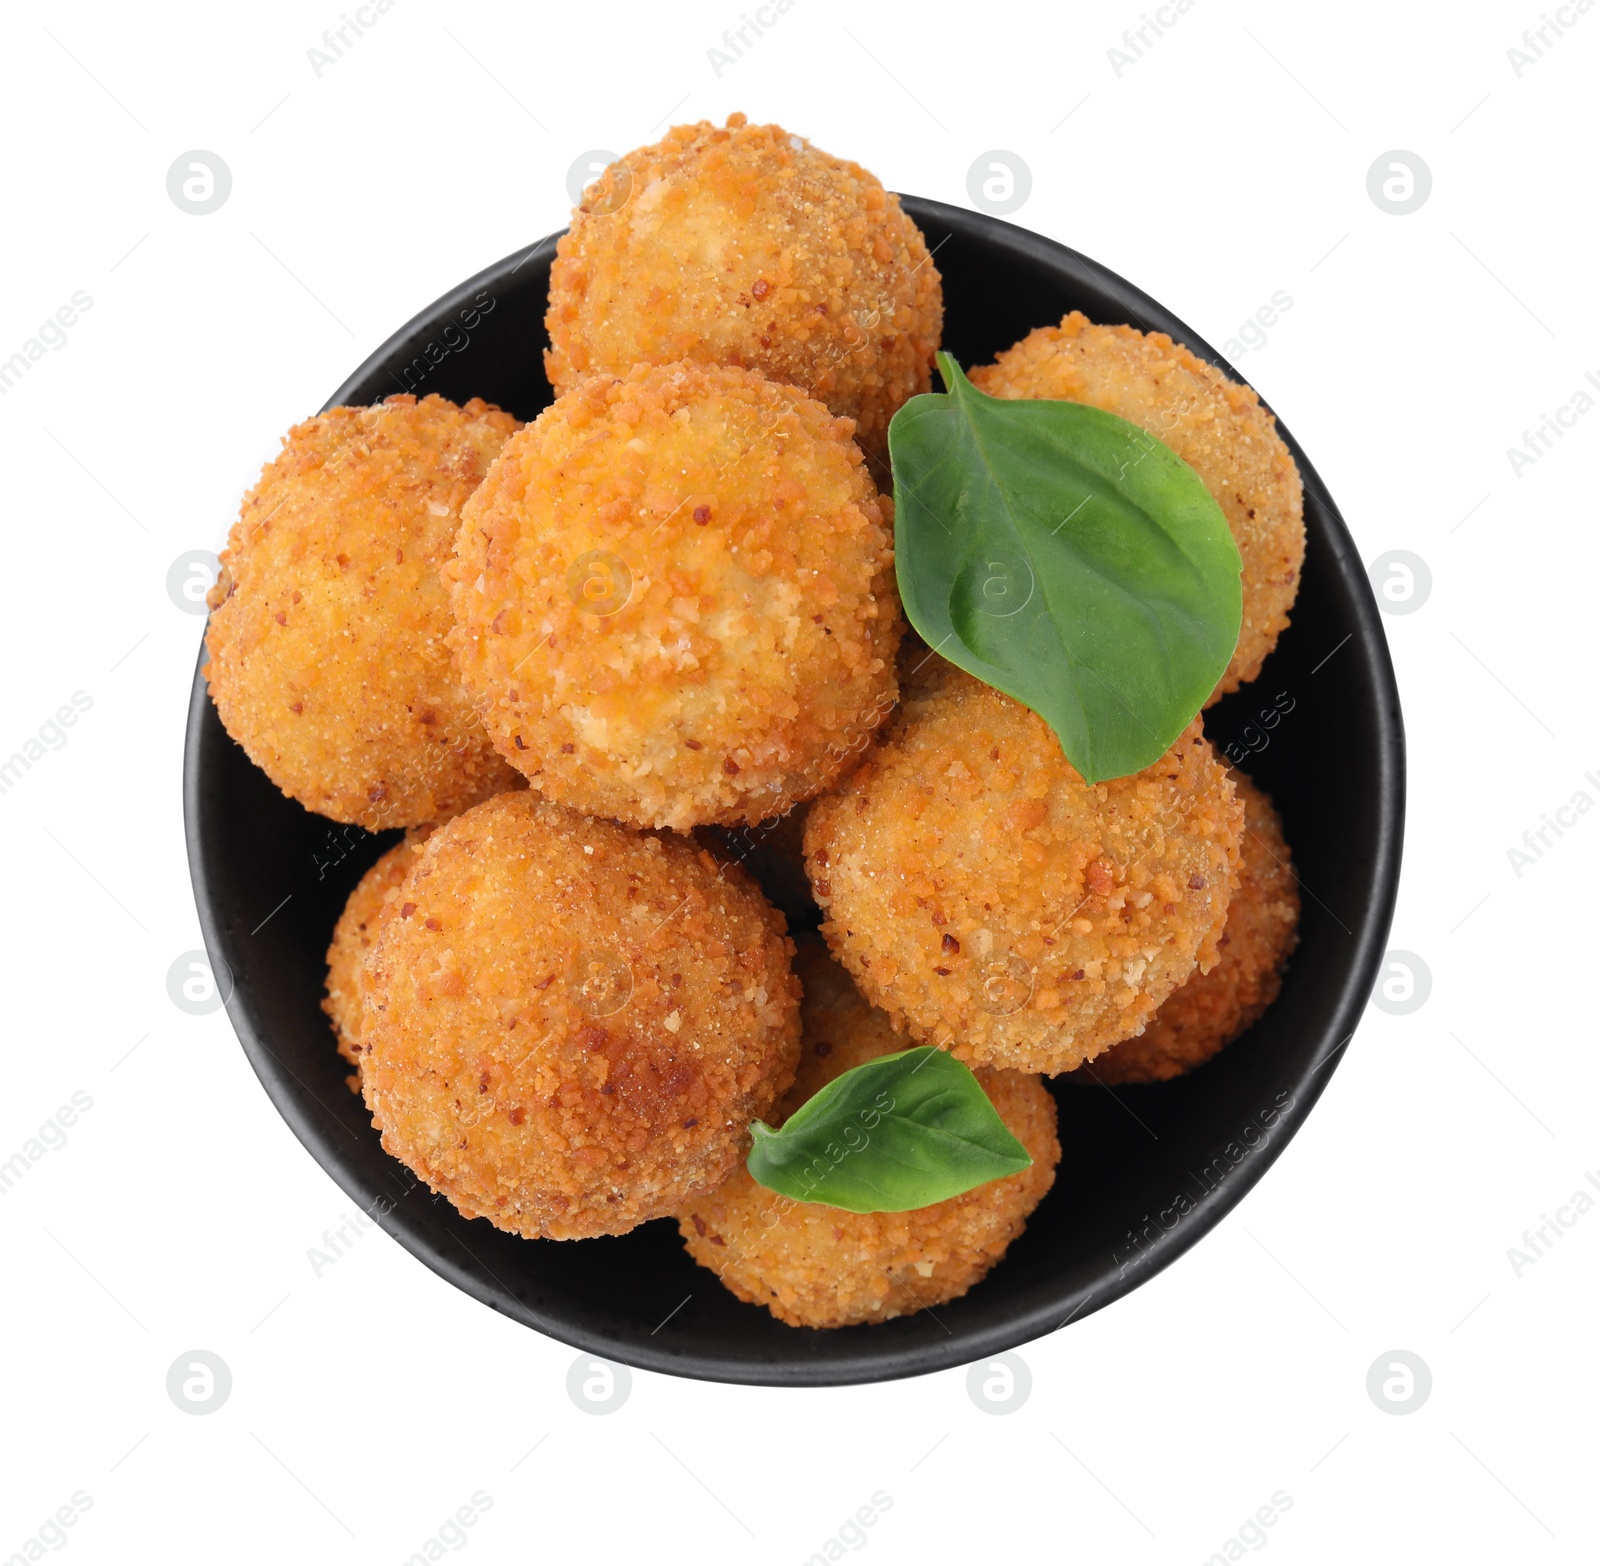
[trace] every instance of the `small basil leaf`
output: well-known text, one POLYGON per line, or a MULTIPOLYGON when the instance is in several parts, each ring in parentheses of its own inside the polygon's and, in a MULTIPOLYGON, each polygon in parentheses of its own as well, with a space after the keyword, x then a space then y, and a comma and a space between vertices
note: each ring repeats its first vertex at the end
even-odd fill
POLYGON ((757 1183, 796 1199, 860 1213, 907 1211, 931 1205, 1031 1166, 1031 1156, 1005 1125, 970 1069, 940 1048, 923 1046, 866 1062, 832 1079, 776 1130, 757 1120, 750 1126, 755 1142, 746 1164, 757 1183))
POLYGON ((1208 699, 1232 657, 1242 621, 1241 559, 1223 513, 1195 471, 1159 440, 1119 417, 1078 402, 994 399, 971 385, 953 359, 941 352, 937 359, 949 391, 914 396, 896 413, 888 431, 895 485, 897 582, 909 621, 936 652, 1040 714, 1057 734, 1068 760, 1090 784, 1139 771, 1159 760, 1208 699))

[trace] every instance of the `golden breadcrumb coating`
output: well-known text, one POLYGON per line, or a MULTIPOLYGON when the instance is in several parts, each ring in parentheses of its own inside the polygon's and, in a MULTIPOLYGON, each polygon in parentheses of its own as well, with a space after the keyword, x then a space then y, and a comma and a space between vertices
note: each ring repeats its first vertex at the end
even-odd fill
MULTIPOLYGON (((367 960, 380 930, 399 905, 399 892, 424 838, 408 838, 383 854, 355 886, 335 927, 333 938, 326 955, 328 972, 322 1008, 331 1021, 339 1053, 359 1071, 362 1052, 363 1012, 367 988, 367 960)), ((359 1092, 359 1074, 346 1079, 359 1092)))
POLYGON ((381 929, 399 905, 399 892, 420 848, 434 829, 431 824, 407 830, 404 840, 386 852, 370 868, 349 895, 326 955, 328 970, 325 995, 320 1007, 329 1016, 339 1053, 357 1069, 345 1079, 352 1091, 359 1094, 365 1000, 368 990, 367 961, 381 929))
POLYGON ((720 869, 687 839, 642 833, 580 815, 521 790, 488 801, 438 829, 422 847, 371 955, 362 1039, 362 1088, 385 1148, 466 1214, 523 1236, 568 1239, 623 1233, 718 1184, 748 1149, 750 1120, 766 1115, 791 1082, 799 1045, 798 989, 782 919, 737 869, 720 869))
POLYGON ((1298 885, 1279 818, 1270 799, 1237 770, 1231 774, 1245 813, 1237 889, 1231 895, 1224 931, 1218 941, 1219 959, 1209 973, 1194 975, 1162 1004, 1141 1035, 1114 1046, 1080 1074, 1085 1080, 1115 1084, 1158 1081, 1178 1076, 1208 1060, 1250 1027, 1276 999, 1286 962, 1296 943, 1299 908, 1298 885))
POLYGON ((1255 678, 1286 626, 1298 589, 1305 548, 1301 476, 1272 418, 1250 387, 1236 383, 1161 332, 1146 334, 1127 326, 1099 326, 1073 311, 1056 327, 1038 328, 987 366, 970 371, 971 382, 989 395, 1011 399, 1038 398, 1083 402, 1118 415, 1157 437, 1194 469, 1223 510, 1242 558, 1243 616, 1241 634, 1230 664, 1207 705, 1255 678))
POLYGON ((546 372, 559 394, 594 372, 624 373, 637 363, 685 360, 747 367, 803 389, 854 424, 887 488, 886 435, 889 420, 904 400, 929 389, 931 365, 942 327, 942 287, 921 232, 874 176, 853 163, 833 157, 775 125, 753 126, 737 113, 720 129, 707 122, 674 127, 660 143, 636 150, 611 166, 589 187, 558 247, 551 275, 546 372))
POLYGON ((445 644, 452 616, 437 568, 450 557, 462 507, 518 422, 476 398, 460 408, 442 398, 402 395, 373 407, 337 408, 294 427, 242 506, 209 598, 207 679, 224 727, 280 788, 312 811, 374 830, 436 821, 512 786, 516 775, 497 757, 462 686, 445 644))
MULTIPOLYGON (((1060 1154, 1054 1100, 1037 1075, 979 1068, 975 1074, 1002 1119, 1035 1160, 1030 1168, 933 1205, 908 1212, 859 1214, 820 1204, 796 1201, 758 1185, 742 1165, 715 1191, 690 1203, 680 1215, 680 1228, 693 1259, 713 1271, 739 1299, 765 1307, 791 1326, 832 1327, 883 1321, 957 1298, 982 1279, 998 1262, 1053 1183, 1060 1154)), ((797 1079, 774 1117, 779 1125, 827 1082, 860 1063, 913 1046, 886 1014, 869 1005, 816 937, 800 937, 797 967, 804 987, 802 1056, 797 1079)))
POLYGON ((894 732, 837 793, 815 802, 807 821, 804 850, 827 941, 873 1003, 884 1007, 919 1041, 939 1044, 968 1062, 1053 1074, 1070 1069, 1139 1031, 1160 1003, 1195 970, 1215 963, 1239 850, 1243 810, 1196 719, 1163 759, 1141 773, 1089 786, 1070 765, 1045 721, 1010 697, 952 667, 909 694, 894 732))
POLYGON ((892 574, 892 534, 846 425, 800 391, 740 369, 678 364, 590 378, 512 439, 465 510, 450 579, 456 620, 450 643, 494 742, 546 798, 647 827, 760 822, 827 788, 896 702, 894 658, 901 625, 892 574))

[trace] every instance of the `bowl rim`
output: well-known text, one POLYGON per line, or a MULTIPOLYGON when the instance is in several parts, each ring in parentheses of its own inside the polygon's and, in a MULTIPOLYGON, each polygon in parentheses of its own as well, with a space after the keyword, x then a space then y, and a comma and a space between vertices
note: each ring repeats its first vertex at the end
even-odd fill
MULTIPOLYGON (((1353 1037, 1382 963, 1398 891, 1405 816, 1405 741, 1398 689, 1380 614, 1359 550, 1326 486, 1287 427, 1277 425, 1326 524, 1325 543, 1355 611, 1350 635, 1372 676, 1367 695, 1376 720, 1377 746, 1366 761, 1377 777, 1372 896, 1362 913, 1326 1034, 1342 1040, 1314 1066, 1287 1080, 1295 1095, 1270 1137, 1235 1174, 1199 1199, 1182 1222, 1141 1251, 1140 1264, 1091 1288, 1075 1288, 1042 1305, 936 1343, 889 1344, 872 1356, 814 1355, 771 1363, 737 1360, 695 1351, 674 1351, 544 1313, 465 1267, 399 1218, 399 1209, 372 1214, 390 1235, 431 1270, 482 1304, 562 1343, 632 1368, 721 1383, 796 1387, 859 1384, 930 1374, 1006 1352, 1101 1310, 1168 1267, 1204 1237, 1255 1187, 1305 1122, 1353 1037)), ((1146 331, 1163 331, 1234 380, 1249 384, 1214 348, 1159 302, 1098 262, 1054 240, 989 215, 925 198, 901 195, 902 206, 921 228, 944 226, 1004 248, 1039 267, 1083 278, 1126 311, 1126 319, 1146 331)), ((298 1076, 274 1054, 236 987, 225 1006, 245 1055, 280 1116, 323 1169, 352 1200, 371 1203, 375 1193, 298 1095, 298 1076)), ((183 809, 187 854, 203 942, 213 963, 228 962, 228 945, 202 850, 201 728, 209 707, 203 634, 190 696, 183 757, 183 809)), ((560 229, 502 258, 443 294, 380 344, 330 397, 323 410, 343 404, 403 349, 427 340, 436 325, 489 286, 501 285, 565 231, 560 229)))

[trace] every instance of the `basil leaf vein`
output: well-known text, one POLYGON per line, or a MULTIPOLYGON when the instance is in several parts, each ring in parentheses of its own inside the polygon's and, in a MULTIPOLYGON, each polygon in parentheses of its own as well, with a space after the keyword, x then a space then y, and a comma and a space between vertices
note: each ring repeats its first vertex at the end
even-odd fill
POLYGON ((754 1143, 746 1164, 757 1183, 792 1198, 861 1213, 909 1211, 943 1201, 989 1181, 1020 1172, 1033 1162, 1024 1147, 1007 1129, 970 1068, 934 1046, 921 1046, 858 1065, 826 1084, 776 1130, 757 1120, 751 1127, 754 1143))

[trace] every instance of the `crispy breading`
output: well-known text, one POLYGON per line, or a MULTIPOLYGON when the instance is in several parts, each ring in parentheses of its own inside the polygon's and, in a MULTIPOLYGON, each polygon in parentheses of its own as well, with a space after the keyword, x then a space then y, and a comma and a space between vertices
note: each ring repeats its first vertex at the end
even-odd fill
POLYGON ((1285 965, 1295 945, 1300 904, 1298 886, 1280 820, 1269 798, 1236 769, 1231 776, 1245 811, 1238 886, 1232 893, 1216 965, 1207 973, 1194 975, 1162 1004, 1141 1035, 1114 1046, 1079 1075, 1086 1080, 1115 1084, 1158 1081, 1176 1077, 1208 1060, 1248 1029, 1277 998, 1285 965))
POLYGON ((1074 311, 1057 326, 1038 328, 988 365, 970 371, 971 383, 993 397, 1076 400, 1115 414, 1153 434, 1193 468, 1221 507, 1242 557, 1243 623, 1234 656, 1207 705, 1255 678, 1289 621, 1305 553, 1302 483, 1292 455, 1277 432, 1275 421, 1251 388, 1234 382, 1163 333, 1094 324, 1074 311))
POLYGON ((737 113, 720 129, 707 122, 674 127, 663 140, 614 162, 587 190, 558 246, 551 277, 546 371, 558 393, 596 371, 622 375, 637 363, 685 360, 747 367, 810 392, 837 414, 851 419, 887 489, 886 434, 890 417, 907 398, 929 389, 931 363, 942 329, 942 286, 921 233, 877 179, 856 164, 830 156, 776 125, 750 125, 737 113))
POLYGON ((895 704, 894 657, 901 626, 893 579, 892 538, 873 486, 843 422, 802 392, 745 370, 680 363, 588 379, 510 441, 464 513, 450 579, 457 625, 450 641, 494 743, 546 798, 647 827, 761 822, 826 788, 895 704))
MULTIPOLYGON (((406 839, 383 854, 355 886, 337 923, 326 956, 328 971, 325 997, 320 1005, 330 1019, 339 1053, 359 1071, 364 1005, 367 986, 367 961, 381 928, 398 907, 401 888, 421 843, 406 839)), ((349 1079, 359 1092, 358 1074, 349 1079)))
POLYGON ((522 790, 488 801, 438 829, 420 850, 370 958, 362 1038, 362 1088, 385 1148, 466 1214, 527 1237, 570 1239, 625 1232, 717 1185, 745 1154, 750 1120, 767 1114, 792 1081, 799 1039, 797 983, 782 919, 737 868, 722 869, 684 837, 638 833, 612 822, 587 819, 522 790))
POLYGON ((952 666, 919 681, 891 735, 839 791, 814 803, 805 828, 805 853, 825 937, 871 1001, 885 1008, 919 1041, 938 1044, 970 1062, 1053 1074, 1070 1069, 1139 1031, 1162 1001, 1196 969, 1214 964, 1238 857, 1243 808, 1196 719, 1161 760, 1141 773, 1089 786, 1071 766, 1043 718, 952 666))
POLYGON ((450 557, 461 510, 518 421, 476 398, 460 408, 442 398, 402 395, 373 407, 336 408, 296 426, 244 501, 210 595, 206 677, 224 727, 283 792, 327 817, 376 829, 433 822, 513 786, 516 775, 496 754, 457 675, 444 640, 453 622, 438 567, 450 557))
MULTIPOLYGON (((975 1073, 1002 1119, 1035 1160, 1030 1168, 933 1205, 906 1212, 861 1214, 794 1200, 758 1185, 742 1165, 722 1185, 686 1206, 678 1217, 689 1252, 742 1300, 767 1307, 778 1319, 792 1326, 832 1327, 883 1321, 964 1295, 996 1265, 1053 1183, 1060 1154, 1054 1100, 1037 1075, 981 1068, 975 1073)), ((914 1044, 885 1013, 869 1005, 819 940, 810 935, 798 941, 797 967, 803 986, 801 1060, 796 1080, 773 1119, 779 1125, 821 1087, 848 1069, 914 1044)))

